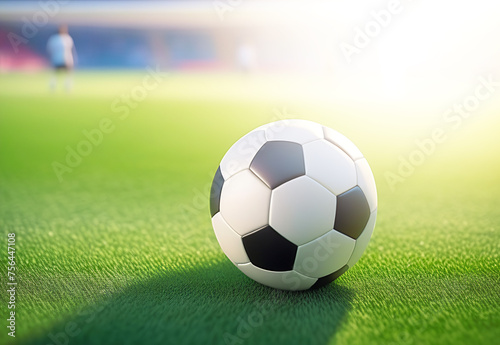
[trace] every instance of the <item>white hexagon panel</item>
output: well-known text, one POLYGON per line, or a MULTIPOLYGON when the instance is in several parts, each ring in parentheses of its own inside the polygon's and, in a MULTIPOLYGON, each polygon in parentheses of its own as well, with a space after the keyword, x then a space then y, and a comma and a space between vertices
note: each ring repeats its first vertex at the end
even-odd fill
POLYGON ((220 203, 220 213, 233 230, 240 235, 244 235, 268 224, 269 209, 271 190, 256 176, 250 170, 244 170, 231 177, 225 182, 221 192, 220 203))
POLYGON ((316 278, 320 278, 329 275, 347 265, 355 247, 357 241, 335 230, 331 230, 324 235, 306 244, 299 246, 294 265, 294 270, 304 275, 316 278))
POLYGON ((356 170, 354 162, 346 153, 336 146, 325 140, 316 140, 316 141, 308 143, 303 146, 305 163, 306 175, 317 181, 337 196, 338 195, 356 186, 357 181, 356 170))
POLYGON ((273 190, 271 198, 270 218, 269 223, 275 230, 290 241, 298 246, 311 241, 323 235, 332 229, 334 224, 336 207, 336 197, 324 187, 314 180, 307 176, 302 176, 286 183, 273 190))
POLYGON ((210 195, 210 209, 213 227, 220 245, 227 257, 247 276, 260 283, 274 288, 288 290, 302 290, 324 286, 338 278, 358 261, 367 246, 374 228, 377 210, 376 186, 370 167, 358 148, 346 137, 334 130, 306 120, 283 120, 260 127, 243 137, 231 147, 224 157, 214 177, 210 195))

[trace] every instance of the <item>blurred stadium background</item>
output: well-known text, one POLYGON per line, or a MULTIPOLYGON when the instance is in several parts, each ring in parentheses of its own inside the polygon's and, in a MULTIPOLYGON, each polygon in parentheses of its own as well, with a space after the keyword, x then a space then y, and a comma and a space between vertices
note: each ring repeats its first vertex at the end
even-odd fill
POLYGON ((396 1, 398 10, 368 36, 364 47, 346 58, 345 45, 353 47, 361 31, 365 32, 381 13, 388 10, 390 1, 257 1, 253 0, 143 1, 0 1, 0 73, 12 71, 38 71, 47 67, 46 42, 60 24, 68 24, 78 52, 77 70, 141 69, 153 65, 169 71, 230 73, 243 71, 261 74, 297 75, 318 77, 327 83, 307 83, 302 92, 325 94, 327 98, 369 99, 379 101, 410 101, 416 104, 440 105, 436 101, 450 102, 482 74, 499 71, 500 45, 496 44, 500 29, 497 18, 500 5, 490 1, 466 2, 396 1), (14 44, 15 35, 23 41, 14 44))
MULTIPOLYGON (((0 50, 0 69, 4 71, 15 70, 35 70, 47 67, 46 51, 45 46, 50 35, 56 32, 57 24, 69 24, 72 35, 77 45, 80 69, 119 68, 123 69, 140 68, 157 63, 163 68, 178 70, 226 71, 238 69, 238 56, 245 47, 259 51, 258 65, 261 71, 278 70, 323 70, 331 59, 304 31, 299 22, 294 22, 296 16, 285 18, 289 25, 284 28, 278 18, 270 16, 270 12, 277 4, 253 6, 248 12, 238 6, 245 7, 243 2, 219 2, 223 7, 218 8, 215 1, 155 1, 151 2, 129 1, 74 1, 65 3, 54 0, 45 2, 1 1, 0 50), (17 33, 23 36, 23 30, 36 33, 19 47, 19 55, 15 53, 8 36, 10 32, 17 33), (231 19, 234 9, 242 13, 231 19), (267 18, 260 15, 267 12, 267 18), (49 19, 46 25, 44 17, 49 19), (323 65, 317 63, 322 60, 323 65)), ((278 6, 288 6, 284 2, 278 6)))

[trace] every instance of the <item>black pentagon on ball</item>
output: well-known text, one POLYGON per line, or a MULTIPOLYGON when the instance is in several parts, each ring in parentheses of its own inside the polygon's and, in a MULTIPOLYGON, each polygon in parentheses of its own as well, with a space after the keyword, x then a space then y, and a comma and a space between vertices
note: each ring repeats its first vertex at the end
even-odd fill
POLYGON ((285 141, 269 141, 261 147, 253 159, 250 165, 250 169, 265 183, 272 189, 294 178, 301 176, 305 174, 305 167, 303 150, 301 145, 297 143, 285 141))
POLYGON ((210 197, 210 210, 212 218, 216 213, 218 213, 220 209, 220 200, 222 188, 224 183, 224 179, 221 172, 220 167, 219 167, 216 172, 211 186, 210 197))
POLYGON ((357 186, 337 196, 337 203, 334 227, 334 229, 356 240, 360 236, 366 225, 370 216, 370 208, 365 196, 359 186, 357 186))
POLYGON ((267 226, 242 237, 243 244, 246 252, 252 264, 260 268, 271 271, 288 271, 293 269, 295 259, 297 250, 297 246, 282 236, 270 226, 267 226))
POLYGON ((311 286, 311 289, 314 289, 322 287, 329 284, 335 280, 348 270, 349 267, 346 265, 344 266, 338 270, 330 274, 323 277, 319 278, 313 286, 311 286))

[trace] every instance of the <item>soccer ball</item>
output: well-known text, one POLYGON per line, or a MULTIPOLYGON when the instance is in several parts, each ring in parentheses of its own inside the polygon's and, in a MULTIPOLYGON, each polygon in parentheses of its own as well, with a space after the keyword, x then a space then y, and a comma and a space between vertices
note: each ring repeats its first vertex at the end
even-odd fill
POLYGON ((213 180, 210 198, 210 208, 213 227, 218 241, 226 256, 247 276, 260 283, 274 288, 286 290, 302 290, 324 286, 337 278, 358 261, 366 248, 374 229, 377 211, 377 202, 375 181, 367 161, 356 146, 346 137, 334 130, 313 122, 302 120, 284 120, 265 125, 250 132, 234 144, 223 158, 213 180))

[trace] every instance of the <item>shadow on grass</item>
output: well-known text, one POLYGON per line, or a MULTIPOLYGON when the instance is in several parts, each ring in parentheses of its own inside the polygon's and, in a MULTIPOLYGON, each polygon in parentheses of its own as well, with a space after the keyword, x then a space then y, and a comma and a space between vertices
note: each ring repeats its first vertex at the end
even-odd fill
POLYGON ((290 292, 275 290, 253 282, 227 261, 199 269, 177 273, 171 272, 126 288, 104 300, 83 310, 76 315, 56 325, 43 337, 27 340, 23 344, 63 345, 136 344, 295 344, 326 344, 333 337, 349 310, 353 292, 335 282, 321 289, 302 292, 290 292))

